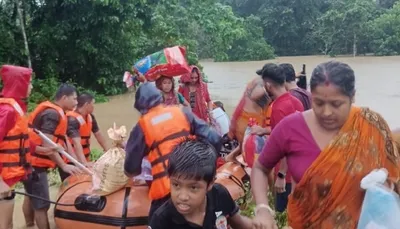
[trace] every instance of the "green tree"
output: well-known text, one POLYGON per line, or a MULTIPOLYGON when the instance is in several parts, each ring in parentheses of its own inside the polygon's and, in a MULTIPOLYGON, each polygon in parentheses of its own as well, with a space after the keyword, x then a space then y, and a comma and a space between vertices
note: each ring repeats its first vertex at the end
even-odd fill
POLYGON ((397 2, 392 9, 381 15, 369 24, 369 28, 373 38, 373 49, 376 55, 400 55, 400 2, 397 2))

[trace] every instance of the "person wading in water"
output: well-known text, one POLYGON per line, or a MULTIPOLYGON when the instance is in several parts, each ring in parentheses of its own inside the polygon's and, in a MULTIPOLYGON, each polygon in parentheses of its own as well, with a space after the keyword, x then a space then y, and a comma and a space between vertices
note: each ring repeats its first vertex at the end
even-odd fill
MULTIPOLYGON (((63 84, 59 88, 56 93, 54 102, 46 101, 38 105, 34 111, 30 114, 29 123, 30 127, 37 129, 44 134, 55 143, 63 147, 71 156, 76 157, 67 138, 67 117, 65 112, 73 110, 77 104, 77 95, 75 87, 67 84, 63 84)), ((48 200, 50 199, 48 178, 47 173, 50 169, 53 169, 57 166, 66 173, 71 174, 77 174, 81 172, 78 167, 66 163, 66 159, 57 153, 47 156, 41 155, 35 151, 32 155, 32 159, 31 163, 34 169, 31 179, 25 182, 25 189, 28 194, 34 195, 48 200)), ((38 229, 49 229, 48 212, 50 206, 50 202, 34 198, 25 197, 24 205, 25 213, 25 217, 29 217, 34 216, 38 229)), ((50 144, 42 140, 40 136, 33 131, 30 131, 29 136, 32 141, 37 145, 51 146, 50 144)), ((28 222, 34 220, 26 219, 28 222)))
MULTIPOLYGON (((67 112, 68 122, 67 135, 77 157, 78 161, 86 165, 90 165, 90 143, 91 133, 95 133, 93 134, 105 153, 109 148, 109 147, 105 139, 101 133, 98 125, 94 115, 93 115, 95 99, 92 94, 84 93, 79 95, 77 99, 77 106, 75 111, 71 111, 67 112)), ((62 181, 71 174, 63 173, 62 176, 62 181)), ((60 170, 60 175, 62 172, 60 170)))

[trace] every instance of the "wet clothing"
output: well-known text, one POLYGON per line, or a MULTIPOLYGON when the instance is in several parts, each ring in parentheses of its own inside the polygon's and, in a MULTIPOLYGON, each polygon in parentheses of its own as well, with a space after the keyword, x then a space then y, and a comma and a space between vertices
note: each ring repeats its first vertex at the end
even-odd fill
POLYGON ((187 221, 177 210, 171 200, 169 200, 156 211, 153 216, 149 222, 149 226, 153 229, 186 229, 205 228, 209 229, 216 228, 227 228, 227 225, 221 225, 222 222, 227 222, 227 219, 239 213, 239 208, 235 202, 232 198, 227 189, 222 185, 218 184, 214 184, 211 190, 207 194, 206 198, 207 198, 206 210, 203 225, 197 225, 193 223, 187 221))
MULTIPOLYGON (((69 138, 73 138, 80 137, 80 126, 79 122, 76 118, 69 116, 68 119, 68 124, 67 135, 69 138)), ((94 115, 92 114, 90 114, 92 119, 92 133, 96 133, 100 130, 97 122, 94 115)))
POLYGON ((303 105, 304 109, 304 111, 308 110, 312 108, 311 101, 311 96, 312 96, 310 92, 302 88, 298 88, 300 87, 289 90, 289 93, 293 96, 297 98, 303 105))
MULTIPOLYGON (((50 199, 49 188, 48 178, 47 171, 45 168, 35 168, 35 169, 28 179, 24 182, 24 186, 25 190, 28 194, 31 194, 48 200, 50 199)), ((50 203, 47 201, 42 200, 35 198, 30 198, 31 204, 32 202, 33 209, 37 210, 42 209, 46 209, 50 207, 50 203)))
MULTIPOLYGON (((186 125, 185 129, 187 129, 188 135, 196 136, 198 138, 207 140, 211 144, 213 145, 217 152, 219 152, 222 146, 222 139, 215 130, 202 120, 198 118, 186 107, 180 108, 181 113, 177 111, 178 107, 173 108, 169 107, 164 108, 159 106, 163 100, 161 93, 156 87, 147 83, 143 83, 138 89, 136 93, 135 108, 144 114, 137 125, 133 129, 130 134, 126 147, 126 155, 124 168, 126 173, 134 175, 140 174, 141 172, 142 159, 147 156, 155 156, 149 152, 154 152, 155 149, 150 149, 149 144, 144 133, 150 131, 142 129, 145 126, 151 126, 152 122, 161 122, 162 118, 169 118, 160 114, 162 114, 163 109, 167 110, 172 117, 177 117, 181 120, 187 119, 187 124, 179 123, 183 127, 186 125), (161 115, 146 121, 145 114, 154 115, 153 111, 161 115), (144 125, 144 119, 148 125, 144 125), (153 112, 148 112, 151 108, 153 112)), ((158 191, 153 186, 153 193, 151 190, 148 195, 153 194, 149 217, 152 217, 152 214, 165 199, 164 197, 168 195, 169 187, 164 187, 163 183, 169 185, 169 181, 166 181, 164 176, 163 178, 158 179, 160 187, 165 189, 158 191), (157 198, 154 196, 160 196, 157 198)), ((173 133, 168 133, 171 139, 165 142, 166 143, 172 141, 179 142, 177 137, 172 138, 169 134, 175 134, 173 133)), ((155 163, 152 167, 152 172, 154 176, 154 169, 160 168, 159 163, 155 163)), ((160 154, 168 157, 168 152, 163 151, 159 151, 160 154)), ((167 159, 160 155, 160 159, 163 159, 163 164, 167 159)), ((159 159, 155 159, 155 162, 159 159)), ((165 131, 161 129, 160 131, 165 131)), ((171 147, 171 145, 166 146, 171 147)))
MULTIPOLYGON (((141 167, 142 159, 149 153, 150 149, 146 146, 144 132, 140 125, 136 125, 132 130, 126 145, 125 171, 130 174, 141 174, 141 167)), ((222 146, 222 139, 215 130, 202 120, 198 119, 187 107, 181 108, 190 124, 191 129, 190 134, 195 135, 195 136, 206 140, 213 145, 217 152, 219 152, 222 146)), ((149 107, 154 107, 162 103, 162 96, 158 89, 152 85, 144 83, 140 86, 136 94, 135 108, 147 112, 149 107)))
MULTIPOLYGON (((7 65, 3 65, 0 69, 0 74, 3 86, 0 96, 4 98, 11 98, 15 100, 21 108, 23 112, 26 112, 27 106, 25 101, 30 84, 32 72, 32 69, 16 66, 7 65)), ((17 122, 17 118, 15 109, 11 105, 7 104, 0 104, 0 141, 3 141, 4 137, 7 136, 8 132, 13 129, 17 122)), ((26 178, 27 173, 26 175, 12 178, 8 179, 4 179, 5 183, 11 186, 26 178)), ((35 149, 36 145, 31 143, 30 150, 35 149)), ((1 175, 3 166, 0 161, 0 173, 1 175)))
MULTIPOLYGON (((49 190, 49 186, 47 178, 47 169, 45 168, 37 167, 33 166, 35 172, 32 175, 32 179, 27 182, 24 186, 28 194, 36 195, 46 199, 50 199, 49 190)), ((53 135, 55 132, 60 121, 60 114, 56 110, 51 108, 47 108, 38 114, 32 123, 34 128, 38 129, 45 134, 53 135)), ((33 205, 34 209, 43 209, 47 208, 51 205, 45 201, 40 200, 32 198, 31 200, 33 205)), ((68 175, 62 172, 59 174, 62 180, 66 178, 68 175)), ((61 169, 58 170, 61 171, 61 169)))
POLYGON ((48 134, 53 135, 58 125, 60 118, 58 113, 56 110, 49 108, 45 109, 45 110, 38 114, 33 123, 33 127, 37 129, 38 129, 45 134, 48 134))
MULTIPOLYGON (((150 149, 144 144, 145 140, 145 137, 141 128, 140 125, 136 125, 132 130, 128 139, 125 150, 126 150, 125 169, 129 174, 140 174, 141 170, 141 166, 142 158, 146 156, 150 149)), ((221 138, 216 131, 211 128, 208 124, 198 118, 187 108, 183 106, 182 110, 187 118, 191 126, 191 134, 196 136, 196 137, 205 139, 213 145, 215 149, 219 152, 222 146, 221 138)))

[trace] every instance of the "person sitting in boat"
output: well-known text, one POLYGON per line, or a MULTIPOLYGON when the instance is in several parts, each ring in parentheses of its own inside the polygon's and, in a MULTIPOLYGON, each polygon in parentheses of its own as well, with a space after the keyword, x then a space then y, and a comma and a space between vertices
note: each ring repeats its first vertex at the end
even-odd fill
POLYGON ((194 137, 204 139, 212 144, 218 153, 222 146, 222 139, 214 129, 205 122, 194 115, 188 107, 170 106, 163 106, 163 98, 160 91, 153 85, 146 82, 139 87, 136 93, 134 106, 142 115, 136 125, 131 132, 128 140, 126 146, 125 172, 128 177, 138 176, 141 172, 142 159, 147 156, 148 160, 152 165, 152 170, 153 180, 149 192, 149 197, 152 201, 149 216, 150 219, 156 209, 169 199, 170 185, 166 170, 168 165, 168 158, 174 147, 186 139, 194 137))
POLYGON ((191 70, 190 73, 182 75, 180 80, 181 84, 178 90, 184 97, 188 101, 193 112, 196 116, 205 121, 209 122, 212 117, 211 112, 213 109, 213 103, 210 97, 207 84, 202 81, 202 76, 200 71, 197 66, 190 66, 191 70))
MULTIPOLYGON (((253 127, 251 133, 261 135, 265 134, 269 134, 271 130, 269 124, 269 119, 271 111, 270 106, 272 100, 264 86, 264 82, 261 77, 258 77, 248 83, 246 87, 245 91, 239 103, 236 107, 231 119, 230 129, 229 133, 229 137, 232 139, 236 138, 240 145, 230 153, 225 159, 227 161, 237 162, 236 157, 242 153, 242 147, 244 135, 250 119, 255 119, 258 124, 253 127)), ((261 76, 262 72, 262 69, 255 72, 261 76)))
POLYGON ((162 92, 163 98, 163 103, 166 105, 179 105, 188 106, 190 105, 183 96, 182 94, 175 91, 175 82, 173 78, 164 76, 161 76, 161 77, 157 79, 155 83, 157 88, 162 92))
POLYGON ((311 92, 313 96, 312 109, 304 112, 297 112, 286 117, 280 122, 272 132, 258 160, 252 170, 251 179, 251 185, 256 204, 255 221, 264 228, 271 229, 276 227, 274 220, 269 207, 267 195, 269 188, 267 176, 281 159, 286 158, 288 167, 296 184, 294 191, 289 197, 288 210, 289 225, 294 229, 311 228, 338 228, 355 229, 359 220, 363 200, 365 193, 360 187, 361 179, 375 169, 386 168, 389 173, 389 177, 398 182, 400 178, 400 157, 387 122, 377 113, 367 108, 353 106, 355 93, 355 74, 351 67, 347 64, 335 61, 330 61, 319 65, 313 71, 310 82, 311 92))
POLYGON ((171 199, 169 200, 154 213, 149 223, 149 228, 155 229, 212 228, 228 228, 228 224, 236 229, 252 228, 252 220, 240 214, 239 208, 228 191, 223 185, 214 183, 216 172, 216 151, 210 144, 195 140, 180 143, 173 151, 170 156, 168 168, 168 175, 170 179, 171 195, 171 199))

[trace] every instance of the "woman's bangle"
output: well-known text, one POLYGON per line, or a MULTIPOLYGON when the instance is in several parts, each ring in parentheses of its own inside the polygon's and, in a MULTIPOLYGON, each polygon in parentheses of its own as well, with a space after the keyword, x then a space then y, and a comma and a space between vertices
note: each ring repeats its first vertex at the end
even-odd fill
POLYGON ((257 212, 261 209, 266 209, 274 218, 275 214, 274 210, 273 210, 270 208, 271 207, 266 204, 260 204, 256 206, 255 210, 254 212, 256 216, 257 214, 257 212))

